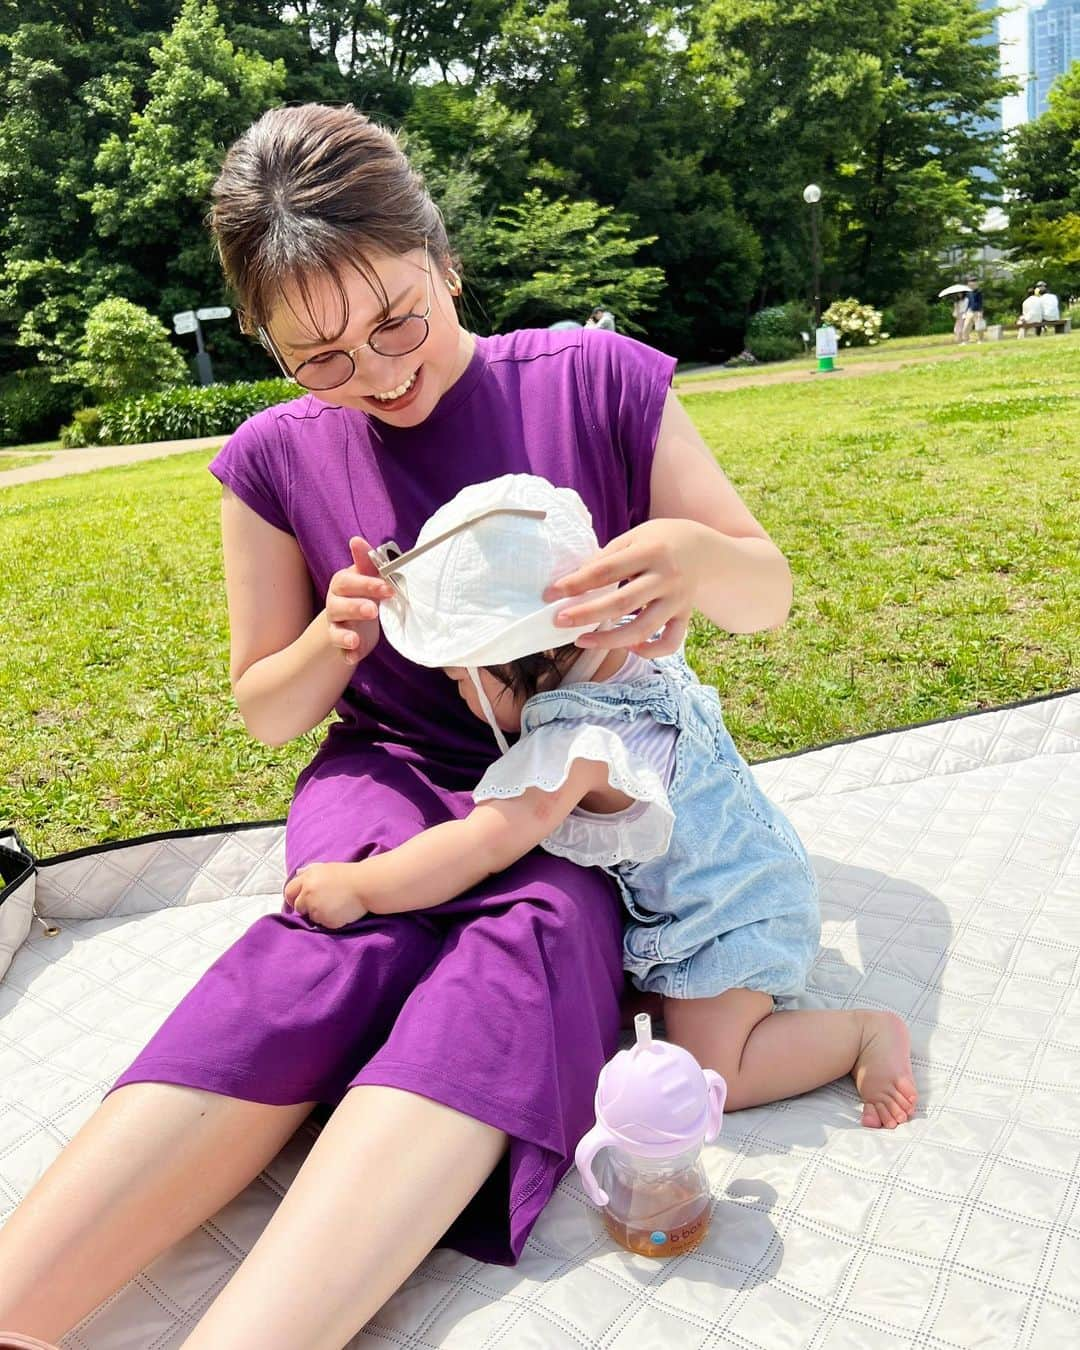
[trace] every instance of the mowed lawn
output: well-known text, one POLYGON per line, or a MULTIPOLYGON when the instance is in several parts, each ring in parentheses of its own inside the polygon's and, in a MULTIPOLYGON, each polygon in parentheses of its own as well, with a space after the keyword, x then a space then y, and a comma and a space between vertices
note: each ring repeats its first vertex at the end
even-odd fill
MULTIPOLYGON (((790 622, 778 632, 732 637, 696 622, 688 649, 699 674, 719 686, 735 741, 752 761, 847 736, 1018 700, 1080 684, 1080 338, 1002 344, 898 372, 684 395, 687 407, 724 468, 792 561, 797 597, 790 622)), ((249 738, 232 705, 227 676, 227 632, 217 520, 218 489, 200 453, 0 490, 0 823, 11 824, 40 855, 139 833, 283 815, 294 778, 317 744, 318 732, 274 751, 249 738)))

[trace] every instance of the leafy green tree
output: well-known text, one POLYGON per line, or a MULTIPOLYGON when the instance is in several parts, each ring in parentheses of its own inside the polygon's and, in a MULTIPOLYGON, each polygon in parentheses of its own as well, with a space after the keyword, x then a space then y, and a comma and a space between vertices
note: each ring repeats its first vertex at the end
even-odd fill
POLYGON ((548 199, 539 188, 531 188, 516 202, 502 207, 491 227, 495 285, 492 289, 492 317, 497 326, 527 326, 585 314, 600 302, 615 313, 621 328, 641 332, 635 317, 650 307, 664 281, 659 268, 634 264, 634 256, 651 238, 630 238, 631 221, 588 200, 548 199))
POLYGON ((998 52, 984 41, 994 13, 978 9, 978 0, 899 0, 873 133, 846 170, 844 201, 849 214, 847 231, 840 247, 840 273, 861 297, 881 302, 920 278, 930 278, 939 269, 942 250, 966 232, 978 230, 994 190, 980 170, 997 168, 996 135, 985 124, 997 101, 1015 86, 997 73, 998 52))
POLYGON ((80 359, 72 363, 68 378, 84 388, 95 403, 177 387, 189 381, 188 369, 180 351, 171 343, 168 331, 159 320, 142 307, 114 296, 99 303, 90 312, 78 350, 80 359))
POLYGON ((740 206, 756 228, 764 246, 762 299, 809 292, 810 276, 809 219, 800 192, 812 180, 823 187, 822 217, 827 290, 849 290, 880 301, 922 278, 961 230, 978 227, 989 188, 979 169, 995 165, 995 137, 981 122, 1012 84, 997 75, 997 48, 982 42, 995 16, 979 9, 976 0, 711 0, 695 11, 691 30, 696 63, 731 105, 716 142, 716 166, 728 176, 740 206))
POLYGON ((1051 87, 1046 114, 1015 131, 1002 176, 1009 191, 1009 237, 1013 255, 1034 281, 1036 272, 1049 272, 1054 289, 1064 294, 1080 294, 1080 60, 1051 87))
POLYGON ((86 318, 93 306, 134 279, 126 269, 94 258, 92 266, 81 260, 69 264, 51 255, 41 260, 9 258, 0 275, 0 331, 13 335, 12 346, 19 350, 9 355, 9 366, 34 364, 44 369, 56 384, 69 383, 68 369, 83 333, 86 318))
POLYGON ((478 186, 478 203, 481 211, 487 215, 501 204, 515 199, 529 186, 533 169, 531 140, 535 122, 530 112, 515 112, 502 103, 494 89, 441 82, 417 87, 403 125, 408 135, 410 154, 419 139, 430 149, 431 156, 425 168, 425 177, 433 178, 451 166, 473 173, 478 186))
POLYGON ((213 0, 186 0, 172 32, 150 53, 155 69, 147 84, 149 99, 144 108, 137 107, 131 87, 117 81, 110 90, 114 114, 127 120, 126 131, 109 134, 94 160, 97 179, 87 193, 99 236, 120 238, 125 249, 138 248, 144 273, 160 285, 162 309, 182 308, 193 299, 211 299, 220 294, 222 284, 202 226, 211 186, 220 166, 225 147, 280 95, 284 82, 284 65, 235 48, 221 27, 213 0))

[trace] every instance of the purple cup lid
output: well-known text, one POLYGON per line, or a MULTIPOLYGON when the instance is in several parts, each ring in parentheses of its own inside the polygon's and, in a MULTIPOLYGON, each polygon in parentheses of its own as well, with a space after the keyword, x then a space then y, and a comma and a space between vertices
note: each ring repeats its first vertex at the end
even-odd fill
POLYGON ((592 1159, 601 1148, 614 1147, 631 1156, 653 1159, 671 1158, 718 1137, 727 1087, 722 1076, 710 1070, 703 1070, 688 1051, 670 1043, 652 1040, 650 1016, 644 1012, 635 1017, 636 1044, 616 1054, 601 1072, 595 1096, 596 1124, 579 1144, 575 1159, 586 1190, 595 1203, 606 1204, 591 1170, 592 1159))

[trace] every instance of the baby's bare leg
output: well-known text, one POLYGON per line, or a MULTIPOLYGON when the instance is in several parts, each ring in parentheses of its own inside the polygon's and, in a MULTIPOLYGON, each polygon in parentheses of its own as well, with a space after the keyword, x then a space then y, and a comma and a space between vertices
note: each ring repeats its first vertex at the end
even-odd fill
POLYGON ((864 1105, 862 1123, 869 1127, 894 1128, 912 1117, 918 1096, 911 1072, 909 1036, 902 1020, 894 1014, 855 1010, 803 1010, 775 1012, 770 995, 738 988, 711 999, 664 999, 665 1024, 671 1040, 689 1050, 703 1066, 719 1072, 728 1083, 728 1109, 736 1110, 796 1096, 851 1073, 864 1105))

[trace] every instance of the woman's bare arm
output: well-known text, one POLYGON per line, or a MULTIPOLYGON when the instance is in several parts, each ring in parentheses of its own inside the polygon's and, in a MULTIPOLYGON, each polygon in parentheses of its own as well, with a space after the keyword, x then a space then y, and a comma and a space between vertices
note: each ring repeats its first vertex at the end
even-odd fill
MULTIPOLYGON (((226 487, 222 499, 222 534, 230 631, 230 673, 236 701, 248 731, 268 745, 280 745, 314 728, 328 715, 350 679, 357 652, 365 656, 377 637, 377 619, 353 625, 359 636, 358 646, 347 654, 336 638, 325 608, 316 609, 308 569, 295 538, 266 522, 226 487)), ((357 586, 382 587, 382 583, 358 576, 357 586)), ((354 603, 375 607, 377 596, 354 603)))
POLYGON ((650 519, 610 541, 594 558, 547 588, 543 598, 549 602, 620 584, 619 590, 563 608, 557 622, 568 627, 610 621, 636 610, 633 623, 585 634, 576 640, 581 647, 627 647, 650 656, 671 653, 680 647, 695 606, 715 624, 732 632, 752 632, 779 626, 787 618, 792 598, 792 578, 786 560, 728 481, 675 395, 667 393, 650 477, 650 519))
POLYGON ((666 398, 650 479, 650 518, 681 519, 705 527, 700 536, 705 562, 694 603, 711 621, 730 632, 751 632, 779 626, 787 619, 792 599, 792 579, 787 561, 728 480, 677 396, 670 390, 666 398))

